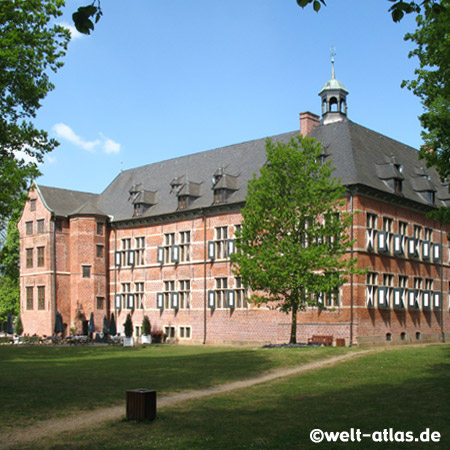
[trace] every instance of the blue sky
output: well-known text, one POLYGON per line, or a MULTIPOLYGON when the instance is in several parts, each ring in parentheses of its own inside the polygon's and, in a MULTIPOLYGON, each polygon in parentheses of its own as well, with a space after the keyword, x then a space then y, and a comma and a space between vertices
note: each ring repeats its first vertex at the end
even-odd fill
MULTIPOLYGON (((355 122, 417 148, 421 145, 419 116, 422 110, 420 102, 411 92, 400 87, 401 81, 412 78, 417 61, 408 59, 411 44, 403 40, 404 35, 415 28, 414 18, 408 17, 399 24, 393 23, 387 10, 391 2, 384 0, 328 0, 318 15, 311 8, 303 10, 297 6, 296 0, 128 0, 103 0, 102 5, 104 15, 91 36, 72 37, 62 70, 50 76, 56 87, 45 99, 35 122, 62 144, 45 158, 38 184, 98 193, 103 191, 121 170, 175 157, 299 129, 299 112, 310 111, 320 115, 320 100, 317 94, 331 75, 330 46, 336 49, 336 76, 348 89, 348 117, 355 122)), ((57 21, 71 24, 71 13, 89 0, 67 0, 64 16, 57 21)))

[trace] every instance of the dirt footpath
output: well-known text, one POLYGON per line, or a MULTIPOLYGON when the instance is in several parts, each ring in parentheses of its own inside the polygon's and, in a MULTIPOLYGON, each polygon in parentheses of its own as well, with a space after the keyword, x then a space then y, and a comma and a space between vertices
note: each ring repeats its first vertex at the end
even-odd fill
MULTIPOLYGON (((59 419, 52 419, 40 422, 28 427, 14 429, 1 437, 0 444, 1 450, 32 442, 49 435, 54 435, 60 432, 75 431, 81 429, 93 429, 99 427, 108 421, 121 420, 126 415, 125 404, 114 407, 98 409, 88 412, 82 412, 59 419)), ((157 401, 158 409, 184 401, 227 392, 284 377, 328 366, 383 349, 352 352, 322 360, 291 368, 281 369, 255 377, 208 388, 159 397, 157 401)))

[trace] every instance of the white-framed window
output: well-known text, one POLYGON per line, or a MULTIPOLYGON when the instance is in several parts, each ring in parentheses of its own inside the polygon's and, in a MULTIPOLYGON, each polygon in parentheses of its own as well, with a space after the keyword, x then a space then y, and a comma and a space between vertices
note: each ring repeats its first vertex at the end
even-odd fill
POLYGON ((216 278, 215 281, 215 294, 216 308, 226 308, 227 306, 227 299, 228 279, 224 277, 222 278, 216 278))
POLYGON ((145 299, 144 286, 144 282, 135 282, 135 308, 138 309, 143 309, 145 308, 144 303, 145 299))
POLYGON ((180 231, 179 234, 179 240, 180 258, 180 262, 189 262, 190 260, 190 249, 191 235, 190 231, 180 231))
POLYGON ((224 259, 228 257, 227 241, 228 241, 228 226, 215 227, 215 259, 224 259))
POLYGON ((248 294, 247 291, 243 285, 240 277, 235 277, 235 298, 236 308, 239 309, 244 309, 248 308, 248 302, 246 299, 248 294))
POLYGON ((172 309, 172 296, 175 292, 175 281, 171 280, 167 281, 164 281, 164 309, 172 309))
POLYGON ((190 326, 179 326, 178 329, 178 335, 179 339, 191 339, 192 335, 192 330, 190 326))
POLYGON ((163 247, 164 251, 164 263, 170 263, 172 260, 172 248, 175 244, 175 233, 165 233, 164 236, 164 243, 163 247))
POLYGON ((121 239, 121 262, 120 266, 129 266, 129 261, 128 254, 130 250, 131 252, 131 238, 125 238, 121 239))
POLYGON ((178 281, 179 293, 179 308, 182 309, 189 309, 190 307, 190 280, 180 280, 178 281))
POLYGON ((145 265, 145 237, 136 237, 135 240, 135 262, 137 266, 140 266, 145 265))
POLYGON ((175 339, 176 335, 176 330, 174 326, 164 326, 164 333, 167 335, 167 339, 175 339))
POLYGON ((121 283, 121 295, 122 309, 128 309, 128 295, 130 294, 131 290, 131 283, 121 283))

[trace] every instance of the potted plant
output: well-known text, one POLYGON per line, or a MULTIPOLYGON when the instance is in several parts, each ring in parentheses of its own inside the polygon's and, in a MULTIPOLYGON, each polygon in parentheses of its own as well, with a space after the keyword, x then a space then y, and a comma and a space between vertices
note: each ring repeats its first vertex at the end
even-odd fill
POLYGON ((142 326, 142 330, 141 343, 144 344, 150 344, 152 343, 151 330, 151 324, 149 318, 145 314, 143 319, 142 326))
POLYGON ((123 346, 130 346, 130 347, 134 346, 134 340, 132 336, 133 332, 133 328, 132 321, 130 313, 128 313, 125 321, 124 326, 125 337, 123 341, 123 346))

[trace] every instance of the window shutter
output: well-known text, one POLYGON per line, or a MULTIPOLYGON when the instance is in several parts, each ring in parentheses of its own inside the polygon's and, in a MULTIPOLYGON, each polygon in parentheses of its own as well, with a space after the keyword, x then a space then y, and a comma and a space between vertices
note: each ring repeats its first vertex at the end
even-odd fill
POLYGON ((433 244, 432 248, 433 256, 433 260, 436 262, 440 261, 441 257, 441 245, 439 244, 433 244))
POLYGON ((214 290, 210 290, 209 292, 208 290, 208 307, 213 310, 215 309, 215 292, 214 290))
POLYGON ((403 253, 403 247, 402 243, 403 239, 403 236, 398 234, 395 234, 393 237, 394 254, 397 255, 402 255, 403 253))
POLYGON ((157 307, 158 309, 163 310, 164 308, 164 294, 162 293, 157 293, 157 307))
POLYGON ((179 261, 179 246, 177 245, 175 245, 171 247, 171 261, 174 263, 178 263, 179 261))
POLYGON ((369 251, 373 251, 374 249, 374 244, 375 230, 373 229, 369 229, 366 231, 367 249, 369 251))
POLYGON ((378 232, 378 251, 383 252, 387 252, 388 250, 388 233, 383 231, 379 231, 381 232, 378 232))
POLYGON ((118 251, 116 251, 115 254, 115 265, 116 267, 120 267, 121 265, 121 253, 118 251))
POLYGON ((380 307, 384 308, 389 306, 388 303, 388 288, 384 287, 379 287, 378 290, 378 307, 380 307))
POLYGON ((128 294, 127 297, 127 308, 130 309, 134 309, 134 294, 128 294))
POLYGON ((412 257, 416 257, 417 256, 417 252, 418 240, 414 238, 409 238, 408 241, 408 256, 412 257))
POLYGON ((323 305, 324 307, 324 294, 323 292, 319 292, 317 295, 317 305, 322 307, 323 305))
POLYGON ((171 305, 172 309, 178 310, 179 308, 179 293, 177 292, 172 292, 171 295, 171 305))
POLYGON ((424 310, 428 310, 431 309, 431 291, 424 291, 423 293, 422 302, 422 306, 424 310))
POLYGON ((228 308, 233 309, 235 308, 235 291, 231 290, 230 290, 227 292, 228 308))
POLYGON ((128 265, 133 266, 135 265, 135 254, 134 250, 129 250, 127 255, 127 259, 128 265))
POLYGON ((164 247, 158 247, 157 250, 157 261, 159 264, 163 264, 164 262, 164 247))
POLYGON ((115 297, 115 308, 116 310, 120 310, 121 308, 121 296, 120 294, 116 294, 115 297))
POLYGON ((404 290, 402 289, 397 288, 393 290, 394 302, 394 308, 404 308, 403 295, 404 297, 404 290))
POLYGON ((433 309, 436 310, 440 310, 441 308, 441 296, 440 292, 434 292, 433 295, 433 309))
POLYGON ((374 286, 367 286, 366 292, 367 302, 367 306, 369 307, 373 307, 374 288, 374 286))
POLYGON ((209 241, 208 244, 208 258, 212 260, 216 259, 215 258, 215 242, 213 241, 209 241))
POLYGON ((428 241, 423 241, 422 244, 422 256, 423 260, 429 260, 430 258, 430 242, 428 241))
POLYGON ((227 243, 227 247, 228 257, 230 257, 234 252, 235 254, 235 240, 228 240, 227 243))

